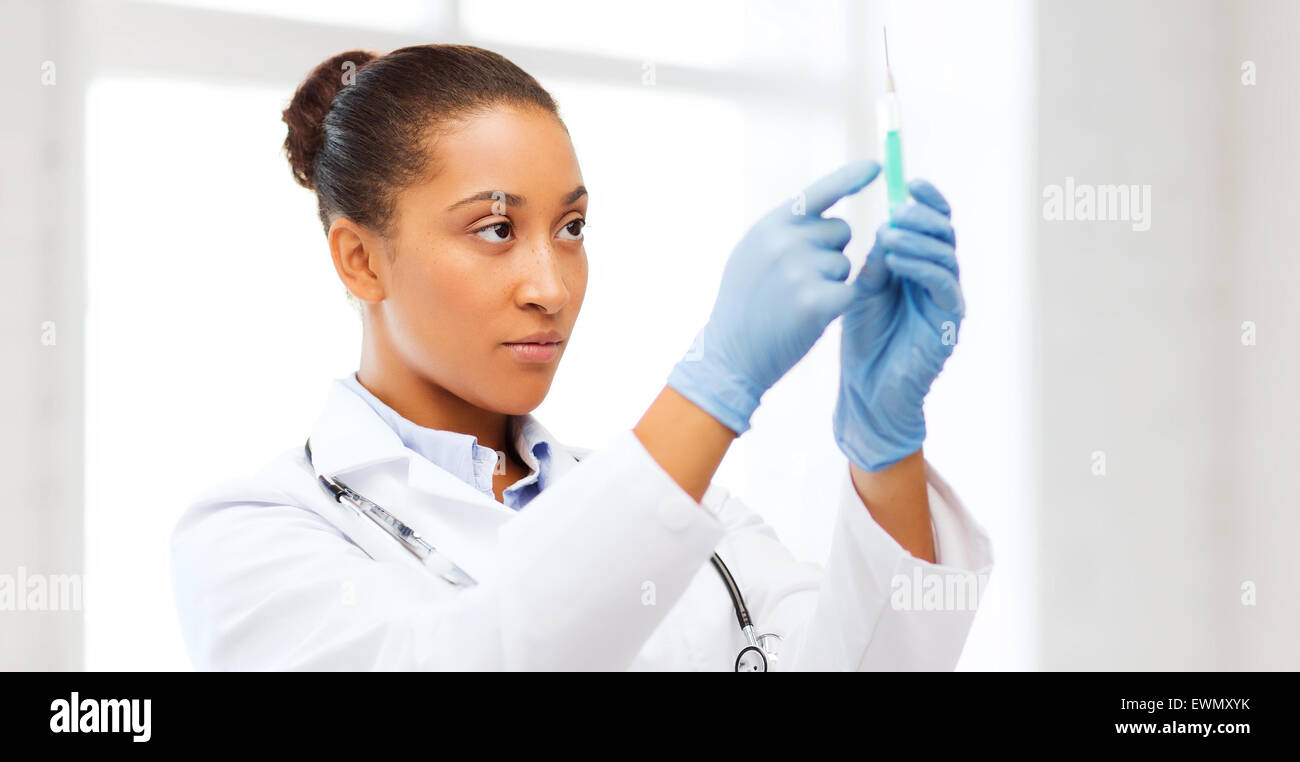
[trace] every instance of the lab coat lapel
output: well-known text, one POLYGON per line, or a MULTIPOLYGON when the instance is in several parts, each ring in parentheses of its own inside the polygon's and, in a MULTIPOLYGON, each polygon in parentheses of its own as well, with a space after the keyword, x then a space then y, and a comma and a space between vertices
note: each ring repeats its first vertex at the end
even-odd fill
MULTIPOLYGON (((516 511, 485 495, 416 453, 411 452, 408 475, 410 514, 424 517, 423 526, 428 525, 435 534, 424 534, 425 538, 478 580, 495 576, 498 570, 497 546, 499 529, 517 515, 516 511), (438 537, 447 538, 439 546, 438 537)), ((531 415, 525 415, 514 445, 518 451, 526 447, 524 436, 536 441, 545 439, 552 448, 549 478, 552 483, 578 463, 571 451, 562 445, 531 415)))
POLYGON ((497 568, 497 531, 515 515, 514 511, 475 489, 445 470, 412 451, 408 464, 404 514, 412 516, 411 523, 424 538, 481 583, 495 579, 497 568))
POLYGON ((405 459, 410 451, 405 448, 397 434, 390 429, 367 404, 340 381, 334 381, 329 389, 324 410, 313 427, 310 439, 312 458, 317 473, 342 478, 349 474, 372 466, 405 459))
POLYGON ((386 509, 481 584, 495 576, 496 530, 515 513, 405 446, 399 437, 368 404, 338 380, 330 388, 325 409, 311 432, 311 448, 316 472, 334 477, 358 493, 386 509))
MULTIPOLYGON (((497 571, 497 531, 517 513, 406 447, 398 436, 366 402, 337 380, 331 386, 324 411, 312 431, 311 444, 316 473, 330 475, 392 513, 480 583, 495 578, 497 571)), ((577 464, 574 453, 560 444, 529 414, 521 428, 552 443, 550 481, 560 478, 577 464)))

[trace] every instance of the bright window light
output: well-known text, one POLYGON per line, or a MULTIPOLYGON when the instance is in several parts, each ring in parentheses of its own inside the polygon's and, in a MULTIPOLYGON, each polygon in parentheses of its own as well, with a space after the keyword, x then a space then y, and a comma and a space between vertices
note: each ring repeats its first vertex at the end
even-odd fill
POLYGON ((177 516, 200 488, 253 471, 304 439, 324 400, 328 380, 356 367, 360 325, 332 268, 312 195, 293 183, 280 147, 285 133, 279 116, 286 94, 280 90, 243 89, 184 82, 105 80, 93 84, 88 97, 87 164, 88 224, 86 574, 95 596, 86 596, 86 668, 94 670, 188 668, 171 595, 167 538, 177 516))

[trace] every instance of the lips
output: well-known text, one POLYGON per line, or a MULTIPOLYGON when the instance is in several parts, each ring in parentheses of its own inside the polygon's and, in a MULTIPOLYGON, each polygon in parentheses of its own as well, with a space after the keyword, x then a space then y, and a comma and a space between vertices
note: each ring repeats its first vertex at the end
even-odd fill
POLYGON ((533 363, 546 363, 558 357, 558 348, 563 339, 557 331, 541 331, 520 338, 513 341, 502 343, 511 351, 515 358, 521 361, 533 363))
POLYGON ((555 330, 537 332, 520 338, 505 342, 503 343, 512 344, 545 344, 558 343, 562 340, 562 336, 555 330))
POLYGON ((521 361, 546 363, 558 357, 560 343, 510 343, 504 344, 513 354, 515 358, 521 361))

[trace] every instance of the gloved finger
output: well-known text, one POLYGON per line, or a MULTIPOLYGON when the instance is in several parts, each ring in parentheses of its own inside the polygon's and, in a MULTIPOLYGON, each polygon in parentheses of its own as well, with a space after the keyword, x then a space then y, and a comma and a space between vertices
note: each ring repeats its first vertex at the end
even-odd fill
POLYGON ((908 182, 909 195, 947 217, 951 214, 950 206, 942 194, 930 183, 923 179, 917 178, 908 182))
POLYGON ((803 193, 806 213, 810 215, 820 215, 841 198, 857 192, 872 182, 880 174, 881 167, 875 160, 866 159, 851 163, 820 179, 807 187, 803 193))
POLYGON ((905 298, 913 307, 921 312, 923 321, 936 330, 940 343, 949 347, 955 346, 958 339, 958 331, 963 315, 942 310, 938 307, 925 289, 914 281, 902 280, 905 298))
POLYGON ((846 280, 851 269, 851 263, 847 256, 836 250, 824 249, 819 249, 808 254, 812 267, 825 278, 840 281, 846 280))
POLYGON ((827 325, 837 317, 845 312, 853 304, 856 295, 853 286, 839 282, 826 281, 819 285, 814 291, 817 301, 818 314, 823 324, 827 325))
MULTIPOLYGON (((946 268, 929 261, 899 254, 891 251, 885 255, 885 261, 893 273, 922 287, 938 309, 945 313, 944 319, 964 315, 964 301, 959 282, 956 276, 946 268)), ((927 320, 937 328, 938 324, 934 320, 932 315, 927 315, 927 320)))
POLYGON ((845 220, 838 218, 818 218, 810 218, 807 223, 801 227, 801 234, 809 241, 823 248, 842 250, 846 247, 851 238, 851 228, 845 220))
POLYGON ((891 226, 910 230, 937 238, 955 246, 955 232, 948 217, 926 205, 913 202, 909 202, 891 219, 891 226))
POLYGON ((887 227, 880 231, 876 241, 886 250, 924 259, 946 268, 955 276, 960 275, 954 248, 951 244, 930 236, 899 228, 887 227))
POLYGON ((864 263, 853 283, 860 294, 866 294, 878 291, 886 286, 891 276, 889 269, 884 260, 885 250, 877 240, 869 252, 864 263))

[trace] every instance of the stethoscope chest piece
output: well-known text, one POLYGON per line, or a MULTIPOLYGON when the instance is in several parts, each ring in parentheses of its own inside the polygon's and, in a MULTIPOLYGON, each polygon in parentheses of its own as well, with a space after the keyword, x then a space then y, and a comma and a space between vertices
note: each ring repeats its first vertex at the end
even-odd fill
POLYGON ((766 656, 758 646, 747 646, 738 654, 735 666, 735 672, 766 672, 768 668, 767 660, 766 656))
POLYGON ((767 672, 769 668, 769 658, 773 660, 779 658, 777 649, 781 636, 774 633, 768 633, 758 636, 754 636, 754 629, 752 625, 747 625, 741 629, 748 643, 738 654, 735 664, 735 672, 767 672))

